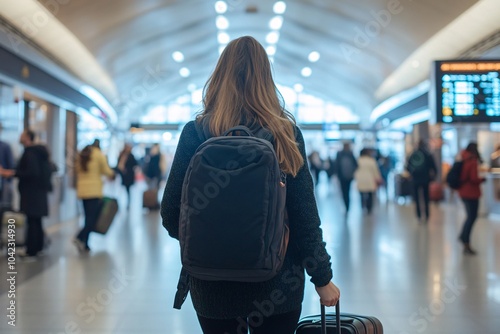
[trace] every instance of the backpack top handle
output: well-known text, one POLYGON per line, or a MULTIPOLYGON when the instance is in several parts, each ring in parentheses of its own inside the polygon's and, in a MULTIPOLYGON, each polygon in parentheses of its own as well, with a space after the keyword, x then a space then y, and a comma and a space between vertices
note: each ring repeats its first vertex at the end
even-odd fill
POLYGON ((239 125, 241 126, 236 126, 232 128, 231 128, 225 132, 224 132, 222 136, 227 136, 232 133, 236 131, 240 131, 251 137, 255 137, 255 136, 251 130, 248 127, 239 125))

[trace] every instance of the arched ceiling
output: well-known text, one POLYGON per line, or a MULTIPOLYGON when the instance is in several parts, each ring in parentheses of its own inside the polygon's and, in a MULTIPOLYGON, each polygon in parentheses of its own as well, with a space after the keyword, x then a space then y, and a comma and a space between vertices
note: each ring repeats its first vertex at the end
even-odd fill
MULTIPOLYGON (((64 27, 93 59, 95 64, 83 66, 76 48, 65 49, 60 46, 52 54, 83 81, 101 91, 117 110, 121 120, 134 120, 149 106, 167 102, 187 92, 190 84, 202 87, 213 69, 219 56, 217 36, 215 1, 209 0, 49 0, 16 0, 17 8, 35 4, 64 27), (186 59, 181 63, 174 62, 171 55, 174 51, 181 51, 186 59), (179 75, 180 67, 187 67, 191 74, 186 78, 179 75), (93 71, 92 66, 98 67, 99 71, 93 71), (89 78, 88 71, 96 74, 89 78)), ((305 92, 348 106, 365 121, 375 106, 387 97, 379 92, 385 81, 405 63, 414 52, 476 4, 489 0, 288 0, 274 58, 275 79, 277 83, 290 86, 301 82, 305 92), (308 62, 308 54, 312 51, 320 52, 320 59, 314 63, 308 62), (301 69, 308 65, 312 70, 311 76, 306 78, 301 75, 301 69)), ((226 31, 232 39, 244 35, 253 35, 266 47, 265 37, 270 32, 269 21, 274 17, 273 8, 274 0, 228 0, 228 11, 224 14, 230 23, 226 31)), ((6 15, 0 8, 0 13, 21 29, 28 14, 6 15)), ((41 46, 53 44, 54 39, 48 40, 44 35, 44 27, 40 27, 41 33, 31 37, 41 46)), ((398 77, 396 84, 405 89, 412 80, 398 77)), ((392 85, 391 93, 397 92, 392 85)), ((423 72, 419 76, 429 75, 423 72)))

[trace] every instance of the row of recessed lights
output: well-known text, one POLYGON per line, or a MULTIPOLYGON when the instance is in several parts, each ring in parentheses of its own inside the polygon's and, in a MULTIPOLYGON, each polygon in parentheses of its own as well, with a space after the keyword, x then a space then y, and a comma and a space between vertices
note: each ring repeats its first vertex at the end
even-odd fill
MULTIPOLYGON (((266 40, 268 44, 266 51, 271 59, 272 60, 276 52, 276 45, 279 40, 279 31, 283 24, 283 15, 286 10, 286 3, 283 1, 278 1, 273 6, 273 12, 277 15, 270 20, 269 25, 271 32, 267 33, 266 40)), ((216 26, 218 29, 218 33, 217 37, 219 45, 219 53, 221 53, 230 40, 230 36, 226 31, 229 27, 229 21, 223 14, 227 13, 228 6, 225 1, 217 1, 215 4, 215 10, 218 15, 216 18, 216 26)), ((184 61, 184 57, 183 53, 179 51, 172 52, 172 57, 177 63, 181 63, 184 61)), ((317 51, 313 51, 308 55, 308 60, 313 63, 319 60, 320 55, 317 51)), ((190 71, 187 67, 183 67, 179 70, 179 74, 183 77, 186 78, 190 76, 190 71)), ((304 67, 301 71, 301 75, 308 78, 312 73, 312 69, 309 67, 304 67)), ((190 91, 194 89, 189 86, 190 91)))
POLYGON ((224 1, 217 1, 215 4, 215 10, 217 14, 216 21, 216 26, 218 30, 217 38, 219 45, 219 54, 221 54, 225 46, 229 43, 230 39, 229 35, 226 31, 229 27, 229 22, 227 18, 223 15, 228 11, 228 4, 224 1))
POLYGON ((273 6, 273 12, 277 15, 272 18, 269 23, 269 27, 271 30, 266 37, 266 41, 268 44, 266 51, 272 62, 274 56, 276 52, 276 46, 279 40, 280 34, 279 32, 283 24, 283 18, 282 14, 286 11, 286 3, 282 1, 277 1, 273 6))
MULTIPOLYGON (((320 56, 319 52, 315 51, 311 51, 308 56, 308 60, 312 63, 316 62, 319 60, 320 56)), ((312 72, 312 70, 310 67, 306 66, 307 67, 302 68, 301 73, 302 76, 307 77, 311 76, 312 72)))
MULTIPOLYGON (((181 63, 184 61, 184 57, 183 53, 179 51, 176 51, 172 53, 172 57, 177 63, 181 63)), ((187 67, 183 67, 179 70, 179 74, 183 77, 186 78, 190 76, 190 71, 187 67)))
MULTIPOLYGON (((278 15, 270 19, 269 26, 272 31, 266 36, 266 42, 269 44, 266 51, 270 57, 274 56, 276 49, 276 45, 279 39, 279 31, 283 23, 283 18, 281 15, 286 11, 286 3, 282 1, 279 1, 274 4, 273 9, 274 13, 278 15)), ((229 20, 224 15, 228 9, 228 4, 224 1, 217 1, 215 4, 215 10, 218 15, 216 18, 216 25, 218 32, 219 53, 222 53, 224 47, 228 44, 231 39, 229 35, 226 31, 229 27, 229 20)))

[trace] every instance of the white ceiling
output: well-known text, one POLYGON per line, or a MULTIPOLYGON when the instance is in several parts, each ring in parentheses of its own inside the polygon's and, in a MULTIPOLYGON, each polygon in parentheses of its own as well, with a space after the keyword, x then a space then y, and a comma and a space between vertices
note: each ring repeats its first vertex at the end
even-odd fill
MULTIPOLYGON (((35 4, 51 16, 76 43, 69 48, 58 47, 52 54, 78 77, 99 90, 112 102, 122 120, 133 120, 149 106, 170 101, 186 92, 190 83, 202 88, 216 63, 218 54, 215 1, 201 0, 56 0, 52 1, 16 0, 17 10, 35 4), (175 51, 181 51, 186 56, 183 64, 176 63, 170 55, 175 51), (188 78, 180 77, 179 72, 180 67, 189 67, 191 74, 188 78), (82 62, 80 56, 87 53, 94 59, 82 62)), ((288 0, 274 60, 275 78, 277 83, 290 86, 300 82, 304 87, 304 92, 345 105, 366 121, 375 106, 388 96, 379 90, 388 86, 387 79, 402 70, 414 53, 473 6, 485 2, 500 2, 494 0, 288 0), (321 56, 317 63, 309 63, 307 58, 310 51, 318 51, 321 56), (308 79, 301 76, 301 68, 311 66, 312 74, 308 79)), ((266 47, 265 36, 270 31, 269 22, 273 15, 273 0, 228 0, 229 9, 225 15, 230 25, 226 32, 233 38, 244 35, 253 35, 266 47)), ((409 87, 428 75, 426 66, 413 77, 391 77, 390 95, 409 87)), ((40 33, 31 37, 42 47, 54 44, 54 38, 46 39, 45 27, 40 27, 40 33)), ((22 19, 34 13, 7 14, 5 6, 0 13, 22 28, 22 19)), ((468 40, 462 47, 455 47, 446 57, 458 55, 471 45, 468 40)), ((427 54, 423 61, 439 58, 440 54, 427 54)), ((500 27, 488 27, 490 32, 500 27)))

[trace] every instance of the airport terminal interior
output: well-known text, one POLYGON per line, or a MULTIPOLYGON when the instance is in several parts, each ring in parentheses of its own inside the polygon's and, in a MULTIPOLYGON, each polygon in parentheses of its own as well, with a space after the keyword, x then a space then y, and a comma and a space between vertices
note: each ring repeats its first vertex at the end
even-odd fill
MULTIPOLYGON (((162 224, 160 204, 183 127, 203 110, 204 87, 227 43, 239 37, 252 36, 264 47, 272 67, 273 78, 286 106, 303 134, 324 241, 332 263, 333 281, 341 290, 341 313, 377 317, 388 334, 500 333, 500 101, 500 0, 230 0, 224 1, 208 0, 0 0, 0 194, 1 226, 0 333, 13 334, 136 334, 202 334, 190 295, 180 311, 172 308, 182 265, 179 241, 170 237, 162 224), (88 149, 101 151, 108 165, 117 172, 125 168, 121 153, 128 147, 136 161, 127 195, 124 176, 103 179, 102 194, 118 206, 107 233, 91 233, 87 249, 74 238, 84 225, 86 208, 77 193, 77 163, 88 149), (29 149, 26 129, 35 135, 34 142, 47 148, 53 165, 48 196, 48 212, 42 219, 43 247, 35 254, 29 254, 27 214, 21 211, 21 176, 9 174, 29 149), (349 186, 350 207, 347 211, 338 153, 348 146, 358 162, 363 149, 380 171, 372 194, 373 208, 366 207, 367 197, 359 191, 362 182, 357 176, 349 186), (474 199, 478 213, 467 244, 460 233, 471 210, 468 190, 455 189, 448 177, 472 142, 477 146, 477 176, 483 180, 474 199), (435 166, 427 186, 430 200, 428 217, 416 214, 415 177, 411 158, 422 143, 435 166)), ((301 317, 320 313, 319 297, 307 275, 301 317)), ((257 318, 269 316, 263 300, 256 300, 257 318)))

